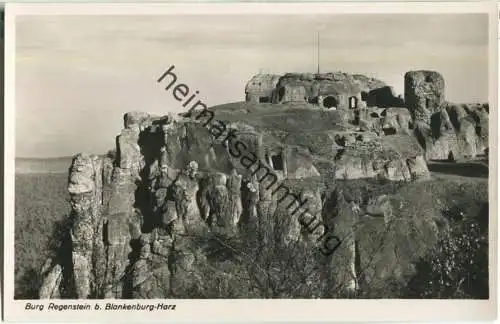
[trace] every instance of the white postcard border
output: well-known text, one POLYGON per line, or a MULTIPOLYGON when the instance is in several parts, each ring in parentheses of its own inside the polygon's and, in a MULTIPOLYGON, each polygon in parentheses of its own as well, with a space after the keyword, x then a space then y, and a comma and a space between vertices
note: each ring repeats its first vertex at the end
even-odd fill
MULTIPOLYGON (((284 321, 288 322, 321 321, 448 321, 461 320, 474 321, 495 319, 497 315, 497 252, 498 231, 497 208, 497 159, 490 160, 489 198, 490 202, 490 261, 490 300, 484 300, 315 300, 260 300, 256 299, 240 300, 30 300, 13 300, 14 292, 14 212, 15 102, 15 18, 19 15, 119 15, 218 14, 298 14, 395 13, 490 13, 489 87, 490 117, 490 134, 497 134, 498 116, 497 78, 498 64, 498 10, 495 2, 476 2, 412 3, 376 2, 364 3, 351 3, 234 3, 118 4, 7 4, 5 19, 5 134, 4 209, 5 229, 4 256, 4 312, 6 320, 28 322, 42 321, 57 322, 61 321, 164 322, 215 322, 284 321), (137 311, 117 311, 95 310, 97 304, 104 309, 107 303, 124 304, 176 304, 175 310, 137 311), (48 311, 50 303, 57 305, 89 304, 91 311, 48 311), (27 303, 44 305, 44 311, 25 310, 27 303)), ((494 152, 492 156, 497 156, 497 136, 490 136, 490 148, 494 152)))

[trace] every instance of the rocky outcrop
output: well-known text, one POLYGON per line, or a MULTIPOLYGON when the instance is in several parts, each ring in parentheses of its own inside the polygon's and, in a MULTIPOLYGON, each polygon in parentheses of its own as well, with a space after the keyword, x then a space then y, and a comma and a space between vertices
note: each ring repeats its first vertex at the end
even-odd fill
POLYGON ((40 276, 43 280, 42 284, 39 290, 39 299, 56 299, 61 297, 59 289, 61 284, 63 275, 63 271, 62 266, 58 264, 52 265, 52 260, 50 257, 46 262, 42 268, 40 272, 40 276))
POLYGON ((489 109, 487 104, 453 104, 445 101, 445 83, 442 75, 434 71, 409 71, 405 75, 405 103, 413 118, 414 134, 425 151, 425 157, 429 160, 453 160, 461 158, 472 158, 479 154, 483 154, 488 145, 488 113, 489 109))
POLYGON ((413 121, 410 112, 405 108, 397 108, 391 107, 383 110, 380 114, 380 121, 382 132, 386 135, 401 134, 412 135, 413 121))
MULTIPOLYGON (((116 160, 92 155, 79 154, 74 157, 70 171, 68 189, 71 195, 73 225, 71 229, 71 243, 72 271, 68 272, 74 281, 74 290, 71 295, 77 298, 160 298, 185 296, 191 288, 199 286, 200 267, 206 267, 205 242, 200 245, 199 240, 213 235, 238 236, 241 229, 254 228, 262 246, 270 245, 275 239, 276 224, 286 217, 287 205, 281 206, 278 213, 279 198, 256 175, 252 176, 231 165, 231 158, 226 151, 208 145, 208 150, 218 150, 219 155, 200 153, 206 138, 198 138, 204 131, 203 127, 190 120, 173 121, 169 118, 155 119, 146 115, 133 113, 125 115, 125 127, 117 138, 116 160)), ((40 290, 40 298, 58 298, 63 272, 59 263, 44 269, 45 280, 40 290)), ((288 243, 310 238, 308 233, 301 234, 299 215, 295 214, 295 221, 289 222, 285 235, 288 243)), ((322 207, 321 198, 317 192, 309 196, 311 212, 317 213, 322 207)))
POLYGON ((488 106, 479 104, 471 105, 461 104, 463 105, 447 104, 444 108, 433 114, 430 118, 430 122, 416 122, 415 135, 425 150, 426 159, 431 160, 453 160, 461 158, 473 158, 479 155, 484 154, 484 150, 488 147, 488 106))
POLYGON ((381 139, 379 138, 366 142, 355 141, 348 144, 337 153, 335 164, 335 178, 347 180, 352 179, 375 178, 396 181, 411 181, 415 179, 421 179, 429 176, 429 172, 424 158, 423 151, 413 137, 406 135, 393 135, 381 139))
POLYGON ((355 227, 359 220, 359 211, 357 203, 354 201, 347 202, 342 190, 337 190, 333 192, 332 199, 334 203, 333 213, 330 217, 334 219, 334 224, 336 228, 336 232, 342 243, 335 252, 330 257, 327 269, 329 283, 327 293, 328 298, 336 295, 339 291, 343 291, 349 294, 354 294, 358 288, 358 281, 356 263, 356 247, 357 235, 355 227))
MULTIPOLYGON (((422 109, 420 101, 414 100, 413 111, 397 107, 373 108, 358 115, 360 123, 353 125, 349 116, 338 125, 338 114, 307 111, 279 126, 280 117, 275 114, 254 117, 254 123, 229 120, 224 131, 209 127, 196 118, 166 116, 158 117, 138 112, 124 115, 124 128, 116 139, 116 155, 98 156, 78 153, 72 161, 68 181, 72 212, 70 272, 59 260, 48 263, 41 273, 45 279, 39 293, 41 298, 60 298, 60 287, 70 281, 75 283, 63 289, 75 298, 187 298, 214 297, 214 288, 207 279, 215 276, 213 268, 219 271, 218 280, 256 280, 278 276, 281 272, 273 259, 278 248, 290 249, 293 263, 304 257, 295 268, 310 271, 323 279, 321 291, 308 296, 333 296, 356 293, 362 281, 368 278, 388 278, 391 274, 373 269, 373 277, 359 275, 360 262, 369 268, 370 243, 364 242, 365 234, 375 237, 391 229, 397 219, 391 197, 380 196, 368 201, 362 197, 349 198, 337 182, 344 180, 373 179, 407 182, 430 177, 425 159, 468 155, 472 157, 488 147, 488 106, 448 105, 436 110, 422 109), (295 251, 316 251, 324 241, 336 249, 335 253, 322 258, 295 251), (242 156, 233 154, 236 139, 246 147, 246 163, 242 156), (310 121, 311 115, 323 129, 303 129, 297 126, 310 121), (233 129, 237 135, 232 144, 221 136, 233 129), (267 274, 252 266, 266 261, 267 274), (338 248, 330 239, 334 236, 342 239, 338 248), (245 279, 231 277, 233 269, 245 279), (242 246, 257 254, 241 253, 242 246), (376 223, 376 234, 370 225, 376 223), (254 244, 248 248, 247 238, 254 244), (429 120, 423 119, 429 111, 429 120)), ((258 296, 275 297, 284 295, 258 283, 248 290, 258 296)), ((357 87, 364 81, 343 75, 325 75, 326 83, 347 80, 357 87)), ((416 97, 428 89, 418 83, 423 74, 415 74, 410 80, 416 97)), ((434 75, 435 90, 439 92, 439 78, 434 75)))
POLYGON ((97 280, 101 280, 105 276, 98 270, 105 270, 100 267, 104 253, 104 245, 102 241, 95 238, 102 237, 103 226, 101 221, 102 203, 102 160, 94 156, 81 154, 74 157, 70 171, 70 175, 68 188, 71 198, 72 211, 74 220, 71 232, 73 269, 77 298, 88 298, 93 295, 97 280))
POLYGON ((406 73, 404 78, 405 84, 405 102, 406 106, 410 111, 415 122, 424 122, 429 123, 432 115, 442 109, 445 102, 445 84, 443 76, 437 72, 433 71, 420 70, 418 71, 410 71, 406 73))
POLYGON ((130 297, 135 299, 148 298, 159 298, 170 295, 171 270, 168 258, 172 250, 172 239, 166 235, 159 235, 158 232, 154 232, 154 235, 148 234, 142 234, 139 241, 139 256, 131 268, 130 275, 130 297))

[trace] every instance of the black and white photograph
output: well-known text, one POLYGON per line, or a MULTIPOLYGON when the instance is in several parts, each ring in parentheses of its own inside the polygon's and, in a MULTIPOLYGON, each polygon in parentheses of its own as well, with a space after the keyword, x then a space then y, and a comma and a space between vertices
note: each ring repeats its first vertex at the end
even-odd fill
POLYGON ((11 217, 12 242, 5 243, 14 261, 5 263, 12 276, 12 299, 33 316, 52 311, 76 317, 91 311, 126 311, 123 315, 143 312, 176 313, 183 300, 316 300, 360 302, 374 300, 432 300, 491 301, 496 291, 491 279, 497 272, 490 253, 496 250, 496 219, 496 201, 490 211, 491 178, 489 154, 497 130, 488 126, 496 124, 496 91, 492 69, 496 75, 496 59, 492 61, 491 10, 409 11, 306 10, 302 12, 227 11, 219 10, 152 14, 140 11, 116 14, 108 7, 94 15, 80 10, 51 11, 38 4, 43 13, 12 14, 6 28, 13 39, 10 57, 10 92, 6 108, 14 123, 10 137, 12 160, 11 217))

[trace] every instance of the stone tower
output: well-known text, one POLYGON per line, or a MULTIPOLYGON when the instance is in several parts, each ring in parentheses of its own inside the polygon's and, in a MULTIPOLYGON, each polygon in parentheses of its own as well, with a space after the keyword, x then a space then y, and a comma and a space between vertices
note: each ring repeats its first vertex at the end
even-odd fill
POLYGON ((405 74, 405 84, 404 88, 405 94, 405 102, 414 120, 429 123, 432 115, 436 112, 440 111, 445 100, 445 82, 443 76, 437 72, 424 70, 420 70, 418 71, 410 71, 405 74))

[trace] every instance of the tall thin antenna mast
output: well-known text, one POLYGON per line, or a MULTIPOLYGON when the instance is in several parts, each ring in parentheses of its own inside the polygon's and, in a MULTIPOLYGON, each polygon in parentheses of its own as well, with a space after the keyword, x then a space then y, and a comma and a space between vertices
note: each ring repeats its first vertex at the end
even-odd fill
POLYGON ((317 33, 317 74, 320 74, 320 45, 319 30, 317 33))

